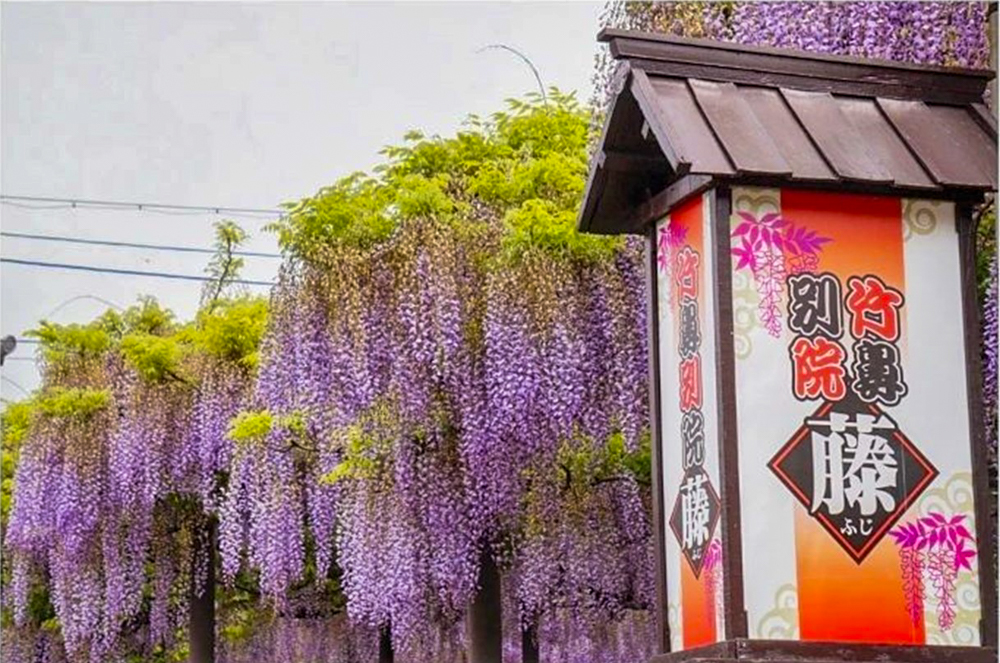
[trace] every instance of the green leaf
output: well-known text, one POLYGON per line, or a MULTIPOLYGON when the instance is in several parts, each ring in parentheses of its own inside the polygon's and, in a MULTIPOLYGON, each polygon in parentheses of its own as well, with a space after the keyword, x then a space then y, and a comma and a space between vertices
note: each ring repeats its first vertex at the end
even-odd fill
POLYGON ((242 411, 230 423, 226 438, 238 443, 246 443, 263 441, 271 431, 274 425, 274 418, 270 412, 266 410, 259 411, 242 411))

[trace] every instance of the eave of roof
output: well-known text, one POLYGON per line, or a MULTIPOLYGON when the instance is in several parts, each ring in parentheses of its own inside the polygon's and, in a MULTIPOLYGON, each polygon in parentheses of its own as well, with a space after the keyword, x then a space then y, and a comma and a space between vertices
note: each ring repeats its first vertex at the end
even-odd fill
POLYGON ((641 231, 645 221, 637 211, 659 193, 665 201, 667 187, 686 175, 700 178, 674 189, 689 192, 706 187, 706 181, 760 183, 772 186, 799 186, 935 198, 969 198, 997 188, 997 132, 994 117, 980 101, 993 72, 841 57, 606 29, 598 37, 609 42, 613 56, 624 60, 598 151, 592 163, 579 223, 581 231, 610 233, 641 231))

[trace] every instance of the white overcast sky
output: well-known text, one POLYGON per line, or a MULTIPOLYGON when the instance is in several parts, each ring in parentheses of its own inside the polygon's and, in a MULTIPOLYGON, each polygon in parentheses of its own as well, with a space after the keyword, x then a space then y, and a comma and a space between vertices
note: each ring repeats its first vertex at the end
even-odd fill
MULTIPOLYGON (((507 51, 480 49, 499 42, 521 50, 535 63, 544 82, 589 98, 600 3, 565 2, 167 3, 3 3, 0 7, 0 185, 3 194, 266 208, 306 195, 350 172, 368 169, 380 161, 379 150, 411 129, 447 135, 470 113, 487 114, 502 107, 504 99, 538 88, 527 66, 507 51)), ((144 277, 83 273, 4 264, 0 268, 0 333, 20 336, 44 317, 60 323, 89 321, 106 306, 84 296, 97 296, 124 307, 143 294, 151 294, 185 318, 194 314, 201 284, 144 277)), ((171 216, 134 211, 30 210, 1 206, 0 225, 4 231, 206 247, 212 240, 211 215, 171 216)), ((207 256, 75 245, 2 237, 0 252, 6 258, 200 275, 207 256)), ((13 382, 30 391, 38 385, 33 346, 21 344, 3 368, 2 396, 8 400, 23 397, 13 382)), ((249 257, 244 279, 273 280, 278 260, 249 257)), ((262 221, 240 220, 253 237, 249 249, 276 251, 274 238, 260 231, 262 221)))

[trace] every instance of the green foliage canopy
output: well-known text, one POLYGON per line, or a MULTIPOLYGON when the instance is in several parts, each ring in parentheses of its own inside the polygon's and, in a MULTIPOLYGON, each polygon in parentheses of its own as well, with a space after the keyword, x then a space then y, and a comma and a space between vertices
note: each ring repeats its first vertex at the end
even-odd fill
POLYGON ((500 219, 504 227, 504 246, 515 256, 528 249, 540 248, 553 254, 592 260, 609 257, 621 243, 618 239, 576 234, 575 224, 588 166, 587 149, 590 136, 590 113, 573 96, 552 88, 545 103, 538 94, 528 94, 524 100, 508 99, 506 111, 494 113, 486 120, 472 114, 454 137, 427 136, 417 131, 406 133, 403 145, 386 147, 383 151, 389 162, 375 169, 375 174, 356 173, 296 203, 286 205, 288 215, 272 226, 283 249, 298 258, 321 263, 331 247, 371 248, 387 240, 406 219, 429 218, 444 224, 490 223, 489 219, 500 219))

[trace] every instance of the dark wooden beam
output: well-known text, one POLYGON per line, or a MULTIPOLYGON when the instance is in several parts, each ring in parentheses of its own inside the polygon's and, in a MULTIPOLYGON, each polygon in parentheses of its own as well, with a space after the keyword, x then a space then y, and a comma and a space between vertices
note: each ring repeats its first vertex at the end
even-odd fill
POLYGON ((959 242, 966 372, 976 531, 978 553, 981 620, 979 625, 981 641, 988 646, 997 647, 997 556, 988 475, 987 443, 985 431, 986 423, 983 406, 982 353, 982 332, 979 319, 976 266, 976 225, 973 206, 959 203, 955 211, 959 242))
POLYGON ((705 175, 686 175, 677 180, 662 191, 635 207, 625 215, 624 232, 635 233, 644 233, 649 225, 667 214, 671 209, 691 196, 701 192, 708 188, 715 181, 713 177, 705 175))
POLYGON ((733 186, 793 189, 899 197, 909 197, 930 200, 941 200, 963 202, 974 204, 983 201, 985 189, 967 187, 955 187, 932 189, 906 186, 895 183, 890 185, 865 182, 839 181, 824 181, 800 179, 787 179, 779 177, 762 175, 744 175, 728 176, 720 175, 715 177, 720 185, 725 184, 733 186))
POLYGON ((647 330, 648 346, 649 413, 651 446, 653 559, 656 599, 654 617, 656 621, 656 653, 670 652, 670 634, 665 562, 665 515, 662 465, 663 461, 662 448, 661 409, 659 371, 659 334, 656 227, 651 225, 647 229, 646 254, 647 330))
POLYGON ((734 639, 714 644, 653 657, 650 663, 678 663, 710 661, 716 663, 740 662, 746 663, 828 663, 835 661, 858 663, 995 663, 997 659, 997 649, 988 647, 910 645, 892 645, 849 643, 814 642, 791 640, 734 639))
POLYGON ((672 171, 678 176, 687 174, 691 166, 690 159, 684 155, 678 153, 671 141, 667 130, 663 123, 660 106, 656 93, 644 71, 633 67, 630 90, 645 120, 642 129, 644 138, 648 137, 647 130, 651 131, 656 140, 672 171))
POLYGON ((748 636, 748 628, 744 597, 744 576, 742 544, 741 505, 735 351, 730 222, 732 211, 732 193, 727 186, 715 190, 712 199, 712 239, 714 246, 714 279, 716 368, 719 463, 722 508, 721 519, 723 554, 723 583, 725 638, 730 639, 748 636))
POLYGON ((619 151, 602 151, 599 157, 599 165, 609 171, 637 174, 647 174, 657 171, 669 171, 669 165, 662 155, 658 156, 648 155, 619 151))
POLYGON ((605 28, 597 38, 609 43, 611 56, 629 61, 631 65, 660 75, 761 85, 774 85, 801 89, 961 104, 980 102, 987 84, 994 76, 991 71, 903 63, 762 47, 752 47, 719 42, 605 28))

